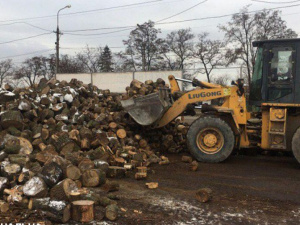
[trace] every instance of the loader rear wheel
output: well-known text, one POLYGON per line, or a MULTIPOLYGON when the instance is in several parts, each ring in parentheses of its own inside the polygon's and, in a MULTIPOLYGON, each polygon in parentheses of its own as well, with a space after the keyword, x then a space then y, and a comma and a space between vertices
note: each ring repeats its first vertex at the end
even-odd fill
POLYGON ((292 140, 292 151, 294 156, 300 164, 300 127, 299 127, 294 134, 292 140))
POLYGON ((230 126, 226 122, 221 119, 217 117, 209 116, 204 116, 206 117, 201 117, 194 121, 190 127, 187 136, 187 141, 188 147, 191 153, 198 161, 205 162, 210 162, 214 163, 221 162, 228 158, 232 152, 234 147, 234 140, 235 142, 234 134, 230 126))

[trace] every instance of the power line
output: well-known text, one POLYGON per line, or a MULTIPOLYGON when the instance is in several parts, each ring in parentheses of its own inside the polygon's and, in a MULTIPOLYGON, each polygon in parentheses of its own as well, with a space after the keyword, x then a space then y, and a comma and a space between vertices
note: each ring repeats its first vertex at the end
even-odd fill
POLYGON ((107 32, 103 33, 91 34, 77 34, 65 32, 63 33, 67 35, 80 36, 99 36, 107 34, 116 33, 124 31, 131 30, 132 28, 132 26, 130 26, 130 28, 123 29, 115 31, 107 32))
POLYGON ((52 51, 54 51, 54 49, 49 49, 45 50, 41 50, 27 53, 16 55, 14 55, 3 57, 0 58, 1 59, 14 58, 22 56, 34 54, 38 53, 42 53, 52 51))
MULTIPOLYGON (((62 47, 59 49, 71 49, 69 50, 76 49, 86 49, 86 47, 62 47)), ((116 48, 114 49, 123 48, 127 48, 124 46, 122 47, 110 47, 108 48, 113 49, 116 48)), ((89 49, 98 49, 99 47, 102 48, 104 48, 100 46, 98 47, 90 47, 89 45, 89 49)))
POLYGON ((75 30, 65 30, 63 31, 69 33, 76 32, 82 32, 89 31, 104 30, 119 29, 130 28, 128 27, 134 28, 137 26, 124 26, 122 27, 114 27, 98 28, 87 29, 75 30))
MULTIPOLYGON (((73 30, 67 31, 69 30, 63 31, 67 34, 73 35, 71 34, 69 33, 76 32, 94 31, 98 30, 113 29, 136 28, 135 27, 137 26, 126 26, 124 27, 119 27, 103 28, 87 29, 77 30, 73 30)), ((160 20, 156 21, 156 23, 159 22, 164 21, 166 20, 174 17, 184 13, 208 1, 209 0, 204 0, 191 7, 173 15, 160 20)), ((82 36, 97 35, 99 34, 72 34, 75 35, 82 36)), ((119 31, 115 31, 118 32, 125 31, 123 30, 119 31)), ((130 29, 125 29, 125 30, 129 30, 130 29)), ((114 31, 113 33, 115 33, 114 31)), ((104 34, 106 34, 105 32, 104 34)))
POLYGON ((276 4, 288 4, 292 3, 299 2, 300 0, 291 1, 287 2, 274 2, 270 1, 258 0, 252 0, 250 1, 263 3, 276 4))
POLYGON ((32 24, 25 22, 15 22, 11 23, 5 24, 0 24, 0 26, 5 26, 17 24, 25 24, 32 27, 42 30, 52 32, 51 30, 48 30, 32 24))
POLYGON ((208 1, 209 0, 205 0, 203 1, 202 1, 198 3, 187 9, 173 15, 157 21, 158 22, 164 21, 179 15, 184 13, 202 4, 208 1))
MULTIPOLYGON (((104 8, 95 9, 91 10, 80 11, 71 13, 68 13, 60 14, 60 16, 68 16, 72 15, 83 14, 93 12, 102 11, 106 10, 117 9, 127 7, 143 5, 152 3, 164 1, 162 0, 154 0, 150 1, 144 2, 130 4, 117 6, 110 7, 104 8)), ((58 15, 48 15, 48 16, 30 17, 17 19, 5 20, 0 21, 0 23, 5 22, 19 21, 24 20, 30 20, 34 19, 49 18, 55 17, 58 15)))
MULTIPOLYGON (((185 20, 172 21, 168 22, 157 22, 154 24, 159 25, 166 25, 171 24, 188 22, 195 21, 206 20, 211 19, 215 19, 227 17, 237 15, 245 13, 243 12, 239 12, 241 13, 225 14, 223 15, 206 17, 189 19, 185 20)), ((66 32, 65 34, 79 36, 99 36, 112 33, 116 33, 121 32, 132 29, 132 28, 136 26, 123 26, 121 30, 114 31, 110 32, 101 33, 83 34, 74 34, 66 32), (127 29, 122 29, 124 28, 129 28, 127 29)), ((300 6, 300 4, 295 4, 293 5, 285 6, 269 8, 268 9, 256 10, 250 11, 246 13, 249 14, 250 14, 263 11, 266 10, 272 10, 288 8, 299 6, 300 6)), ((110 28, 95 28, 92 30, 97 30, 108 29, 110 28)), ((117 29, 117 27, 112 27, 109 29, 117 29)))
MULTIPOLYGON (((225 15, 215 16, 206 17, 190 19, 178 21, 174 21, 159 23, 156 24, 160 25, 169 24, 180 23, 194 21, 204 20, 211 19, 215 19, 227 17, 237 15, 245 13, 243 12, 240 13, 226 14, 225 15)), ((295 5, 284 6, 271 8, 259 10, 255 10, 247 12, 246 14, 250 14, 263 11, 266 10, 274 10, 278 9, 289 8, 293 7, 300 6, 300 4, 293 4, 295 5)))
POLYGON ((27 37, 18 39, 10 40, 12 41, 1 42, 0 45, 10 43, 19 41, 24 40, 25 40, 41 36, 47 35, 52 33, 53 32, 49 33, 44 33, 37 35, 27 37))

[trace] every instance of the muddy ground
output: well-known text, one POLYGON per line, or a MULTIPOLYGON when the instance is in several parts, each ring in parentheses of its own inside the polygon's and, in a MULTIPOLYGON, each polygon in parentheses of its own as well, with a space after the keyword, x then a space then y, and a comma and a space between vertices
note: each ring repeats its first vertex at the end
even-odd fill
POLYGON ((123 218, 119 219, 118 224, 284 224, 300 224, 300 166, 292 157, 262 156, 233 156, 225 162, 220 164, 200 164, 198 172, 192 172, 188 171, 188 165, 181 162, 181 155, 168 155, 171 161, 170 165, 162 166, 156 165, 151 168, 156 173, 149 175, 148 181, 154 181, 159 183, 159 188, 154 190, 147 190, 144 185, 145 181, 120 180, 122 187, 122 192, 127 197, 120 202, 120 206, 124 207, 127 211, 123 218), (196 189, 209 186, 214 192, 214 196, 212 201, 208 203, 198 203, 194 197, 196 189), (140 212, 133 213, 134 208, 140 212))
MULTIPOLYGON (((123 211, 117 221, 113 222, 106 221, 98 222, 94 221, 90 224, 212 224, 300 224, 300 166, 293 157, 281 156, 263 156, 259 155, 253 156, 238 155, 232 156, 225 162, 218 164, 200 164, 198 172, 189 172, 188 165, 180 161, 182 155, 178 155, 167 155, 172 163, 168 165, 154 165, 150 167, 148 179, 138 181, 130 177, 118 180, 121 186, 120 190, 117 194, 121 197, 119 204, 123 211), (200 203, 194 198, 196 189, 209 186, 213 191, 213 200, 208 203, 200 203), (159 182, 159 188, 150 190, 145 187, 145 182, 159 182)), ((100 220, 103 215, 101 210, 95 212, 100 220)), ((34 217, 30 216, 27 221, 34 222, 34 217)))

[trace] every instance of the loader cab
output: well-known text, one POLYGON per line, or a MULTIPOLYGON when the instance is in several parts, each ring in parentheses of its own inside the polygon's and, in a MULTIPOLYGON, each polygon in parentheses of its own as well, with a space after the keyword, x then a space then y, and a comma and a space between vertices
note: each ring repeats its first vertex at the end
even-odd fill
POLYGON ((249 100, 250 105, 259 106, 263 103, 300 103, 300 61, 298 62, 300 50, 300 39, 283 39, 281 40, 270 40, 253 42, 253 46, 257 47, 256 58, 250 89, 250 95, 249 100))

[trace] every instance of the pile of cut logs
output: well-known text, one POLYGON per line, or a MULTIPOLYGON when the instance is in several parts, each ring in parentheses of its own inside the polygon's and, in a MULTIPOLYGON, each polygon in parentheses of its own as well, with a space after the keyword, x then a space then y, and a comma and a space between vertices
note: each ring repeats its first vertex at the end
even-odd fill
POLYGON ((80 222, 88 222, 94 219, 94 212, 100 207, 105 208, 104 214, 108 220, 116 220, 118 213, 118 207, 113 195, 106 193, 119 190, 119 184, 106 178, 117 178, 124 177, 130 171, 137 171, 135 179, 144 179, 147 175, 147 168, 151 163, 168 164, 168 159, 161 154, 165 152, 181 152, 185 147, 185 135, 188 129, 180 120, 176 120, 163 129, 151 130, 137 125, 121 107, 120 100, 156 92, 158 88, 167 86, 163 80, 159 78, 156 82, 148 81, 144 83, 134 80, 127 89, 127 93, 122 95, 112 93, 108 90, 101 90, 90 84, 86 85, 75 79, 69 82, 43 79, 35 87, 18 89, 14 89, 7 84, 0 92, 1 111, 0 130, 0 198, 0 207, 1 213, 12 211, 14 206, 36 211, 45 218, 58 223, 65 223, 71 219, 80 222), (96 189, 92 187, 101 187, 96 189))

